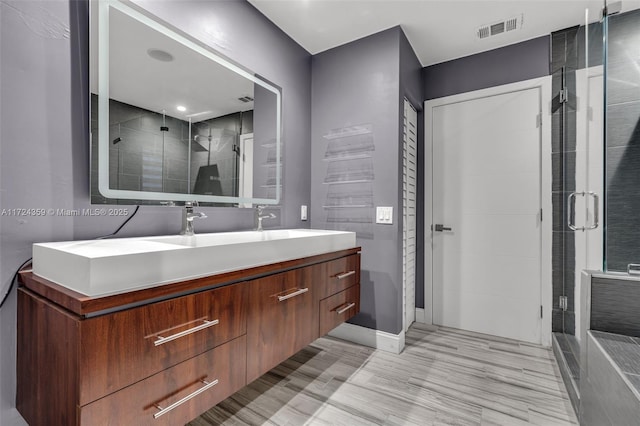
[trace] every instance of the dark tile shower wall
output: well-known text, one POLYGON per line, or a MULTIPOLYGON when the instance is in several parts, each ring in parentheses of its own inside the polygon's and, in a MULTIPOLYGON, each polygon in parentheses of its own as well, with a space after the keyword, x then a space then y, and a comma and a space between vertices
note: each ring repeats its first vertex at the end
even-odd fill
POLYGON ((612 16, 609 21, 609 31, 606 104, 606 183, 606 201, 605 208, 606 224, 605 257, 607 270, 626 271, 629 263, 640 263, 640 170, 640 75, 638 68, 640 57, 640 9, 623 14, 612 16))
MULTIPOLYGON (((600 223, 606 223, 605 242, 606 269, 616 271, 626 271, 628 263, 640 263, 640 205, 640 89, 640 75, 637 71, 637 65, 640 58, 640 9, 611 17, 609 21, 606 102, 606 148, 605 219, 600 223)), ((558 108, 553 114, 553 203, 554 215, 553 238, 553 331, 575 332, 574 297, 574 273, 575 241, 572 232, 566 226, 566 198, 575 188, 575 164, 576 128, 575 105, 569 100, 566 117, 566 133, 561 134, 562 109, 558 108), (564 293, 568 298, 568 309, 563 318, 558 306, 558 298, 562 294, 564 285, 564 293)), ((585 27, 567 29, 552 34, 551 71, 553 75, 553 93, 556 97, 561 85, 561 68, 565 65, 567 73, 567 85, 570 93, 575 93, 575 68, 585 68, 585 27)), ((589 66, 602 65, 603 56, 602 41, 602 26, 597 23, 587 27, 589 43, 589 66)))
POLYGON ((575 334, 575 239, 572 231, 567 226, 566 214, 568 195, 575 190, 576 138, 576 108, 575 99, 576 87, 575 72, 578 66, 579 47, 578 42, 578 27, 552 33, 551 39, 551 59, 550 70, 552 77, 552 165, 553 241, 552 254, 553 258, 552 271, 553 293, 552 330, 575 334), (566 87, 570 96, 563 109, 559 96, 563 81, 563 74, 566 87), (567 309, 564 313, 559 306, 559 297, 567 296, 567 309))

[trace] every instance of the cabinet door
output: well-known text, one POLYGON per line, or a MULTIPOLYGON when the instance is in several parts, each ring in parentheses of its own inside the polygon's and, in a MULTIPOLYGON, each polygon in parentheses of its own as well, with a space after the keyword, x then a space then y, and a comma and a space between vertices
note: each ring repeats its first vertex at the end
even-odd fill
POLYGON ((255 280, 249 283, 250 289, 247 328, 247 383, 254 380, 306 346, 318 337, 319 325, 318 300, 312 285, 312 267, 307 267, 255 280))

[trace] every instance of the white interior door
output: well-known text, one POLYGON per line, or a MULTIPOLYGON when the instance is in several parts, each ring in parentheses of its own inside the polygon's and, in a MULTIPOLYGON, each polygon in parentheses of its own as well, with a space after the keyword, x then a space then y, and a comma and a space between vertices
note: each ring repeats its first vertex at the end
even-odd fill
POLYGON ((541 344, 542 312, 541 279, 541 231, 542 227, 541 170, 541 88, 533 87, 443 104, 432 108, 433 179, 432 210, 432 298, 433 322, 437 324, 541 344))

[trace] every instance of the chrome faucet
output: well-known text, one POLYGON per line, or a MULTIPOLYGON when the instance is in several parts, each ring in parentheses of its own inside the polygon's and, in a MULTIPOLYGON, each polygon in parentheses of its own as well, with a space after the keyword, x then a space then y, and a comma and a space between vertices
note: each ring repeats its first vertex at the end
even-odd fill
POLYGON ((263 210, 267 207, 263 205, 259 205, 258 207, 257 205, 257 226, 256 231, 263 231, 262 220, 265 219, 273 219, 277 217, 274 213, 270 213, 265 215, 263 215, 263 210))
POLYGON ((180 233, 182 235, 189 236, 193 236, 194 234, 193 220, 199 218, 204 218, 208 217, 202 212, 194 212, 193 208, 198 205, 197 201, 186 201, 182 216, 182 229, 180 233))

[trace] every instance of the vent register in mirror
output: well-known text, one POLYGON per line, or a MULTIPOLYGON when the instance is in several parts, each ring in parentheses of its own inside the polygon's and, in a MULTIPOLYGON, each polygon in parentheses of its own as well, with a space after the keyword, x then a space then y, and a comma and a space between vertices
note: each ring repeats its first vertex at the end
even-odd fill
POLYGON ((281 196, 281 93, 278 87, 227 59, 198 41, 173 28, 137 5, 113 0, 101 0, 92 6, 91 31, 92 54, 91 63, 91 125, 92 133, 91 198, 93 203, 137 202, 141 204, 171 201, 196 201, 218 205, 249 207, 253 204, 278 204, 281 196))

